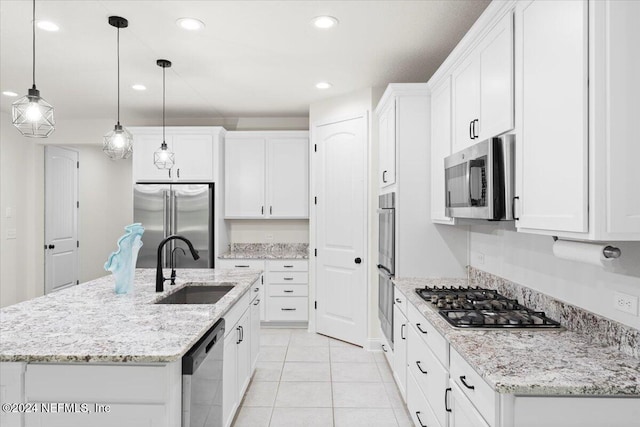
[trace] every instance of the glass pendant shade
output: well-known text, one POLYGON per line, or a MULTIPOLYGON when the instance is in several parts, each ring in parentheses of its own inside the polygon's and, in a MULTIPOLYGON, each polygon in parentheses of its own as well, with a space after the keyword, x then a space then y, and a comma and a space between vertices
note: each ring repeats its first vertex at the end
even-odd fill
POLYGON ((19 99, 12 104, 12 124, 19 130, 21 134, 27 137, 44 138, 48 137, 55 130, 54 109, 49 103, 39 96, 39 91, 34 87, 29 90, 27 95, 19 99))
POLYGON ((154 162, 155 166, 159 169, 165 169, 169 170, 174 166, 175 160, 175 156, 173 152, 169 150, 167 144, 163 141, 160 148, 154 153, 154 162))
POLYGON ((113 130, 104 136, 103 147, 103 152, 110 158, 114 160, 121 159, 126 159, 131 156, 133 149, 133 139, 132 134, 118 123, 115 126, 113 130))

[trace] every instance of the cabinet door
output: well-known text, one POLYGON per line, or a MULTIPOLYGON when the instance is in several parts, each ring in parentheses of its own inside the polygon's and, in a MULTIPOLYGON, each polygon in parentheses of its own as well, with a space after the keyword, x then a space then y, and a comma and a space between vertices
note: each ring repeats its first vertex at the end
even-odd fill
POLYGON ((450 420, 449 426, 452 427, 490 427, 489 426, 472 404, 464 395, 454 383, 452 382, 449 402, 451 411, 449 420, 450 420))
POLYGON ((453 137, 452 152, 457 152, 480 140, 476 138, 480 116, 480 62, 478 54, 472 53, 470 57, 458 67, 452 75, 453 95, 453 137))
POLYGON ((588 189, 587 90, 587 1, 546 1, 539 0, 516 3, 516 71, 517 93, 516 125, 519 131, 516 141, 516 186, 517 194, 516 215, 518 228, 574 232, 586 232, 588 227, 587 218, 588 189))
POLYGON ((204 134, 200 135, 176 135, 172 136, 175 159, 174 171, 176 180, 183 181, 213 181, 213 139, 211 135, 204 134))
MULTIPOLYGON (((167 170, 157 168, 154 163, 154 152, 159 149, 162 142, 162 134, 156 135, 150 134, 148 135, 134 135, 133 166, 133 178, 134 182, 156 181, 172 181, 172 174, 167 170)), ((172 139, 169 135, 165 140, 170 149, 172 149, 172 139)))
POLYGON ((381 114, 379 118, 379 186, 382 188, 395 184, 396 176, 396 103, 394 99, 390 104, 381 114))
POLYGON ((404 315, 396 305, 394 305, 393 314, 394 318, 393 323, 394 351, 394 365, 393 369, 395 378, 402 397, 406 400, 407 365, 407 333, 408 323, 406 318, 404 315))
POLYGON ((433 222, 452 224, 454 220, 445 215, 445 201, 444 159, 451 154, 451 90, 450 77, 447 77, 444 82, 434 89, 432 93, 431 104, 431 218, 433 222))
POLYGON ((227 427, 231 425, 239 400, 238 395, 237 373, 238 369, 237 361, 238 347, 237 343, 238 333, 233 327, 224 339, 223 372, 223 426, 227 427))
POLYGON ((263 218, 265 214, 265 138, 227 138, 225 144, 225 216, 231 218, 263 218))
POLYGON ((262 297, 260 296, 254 299, 250 308, 250 345, 251 349, 250 356, 251 354, 250 360, 251 372, 253 372, 255 368, 259 354, 260 340, 260 325, 262 306, 262 297))
POLYGON ((238 340, 236 345, 237 349, 237 377, 238 393, 237 397, 238 401, 241 401, 244 394, 249 383, 251 375, 251 338, 250 309, 248 309, 242 316, 237 325, 238 340))
POLYGON ((271 218, 308 218, 309 170, 308 139, 303 138, 295 139, 270 139, 267 143, 268 160, 267 164, 268 178, 267 176, 268 188, 267 198, 269 202, 267 216, 271 218))
POLYGON ((480 48, 480 120, 476 127, 476 132, 479 136, 478 141, 499 135, 514 128, 514 85, 513 28, 513 14, 509 13, 502 18, 485 38, 480 48))

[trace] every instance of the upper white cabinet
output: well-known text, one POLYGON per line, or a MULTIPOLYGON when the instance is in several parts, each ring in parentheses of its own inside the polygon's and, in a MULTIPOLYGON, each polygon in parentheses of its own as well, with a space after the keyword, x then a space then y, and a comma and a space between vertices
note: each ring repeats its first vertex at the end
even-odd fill
POLYGON ((451 154, 451 91, 450 76, 448 76, 433 89, 431 99, 431 219, 433 223, 453 224, 455 220, 445 215, 445 185, 444 158, 451 154))
POLYGON ((457 152, 477 142, 513 129, 514 125, 513 104, 514 100, 513 77, 513 13, 507 13, 483 38, 452 73, 453 89, 453 152, 457 152))
POLYGON ((392 185, 396 183, 396 104, 395 99, 391 99, 378 114, 379 126, 379 186, 381 189, 392 185))
POLYGON ((224 133, 224 129, 217 127, 170 127, 165 130, 165 140, 169 149, 175 153, 175 164, 171 170, 158 169, 154 163, 154 152, 158 150, 163 140, 161 127, 142 127, 138 128, 130 128, 134 138, 133 167, 133 182, 215 182, 215 164, 217 160, 214 155, 220 136, 224 133))
POLYGON ((291 131, 289 132, 227 132, 225 143, 225 218, 308 218, 309 171, 308 140, 308 131, 291 131))
POLYGON ((580 1, 529 1, 516 4, 517 89, 517 108, 518 131, 516 155, 518 159, 517 206, 518 227, 525 228, 577 232, 587 232, 588 174, 588 95, 587 91, 588 63, 587 44, 588 40, 587 3, 580 1))

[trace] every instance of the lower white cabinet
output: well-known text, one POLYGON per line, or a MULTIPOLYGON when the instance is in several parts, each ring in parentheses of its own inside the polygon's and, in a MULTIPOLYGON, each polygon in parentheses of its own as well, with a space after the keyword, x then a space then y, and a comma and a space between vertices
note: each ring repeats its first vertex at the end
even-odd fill
POLYGON ((406 317, 401 310, 398 305, 394 305, 393 314, 394 357, 394 377, 398 386, 401 395, 406 402, 407 364, 407 331, 408 323, 406 317))
POLYGON ((412 374, 413 373, 407 374, 407 408, 413 421, 415 426, 420 427, 446 427, 446 425, 440 425, 428 402, 428 399, 423 394, 412 374))
POLYGON ((224 269, 245 269, 262 270, 263 272, 258 281, 252 285, 252 289, 259 288, 257 293, 261 303, 259 304, 260 310, 260 321, 266 321, 265 298, 266 295, 265 290, 265 261, 256 259, 218 259, 217 268, 224 269))
POLYGON ((450 406, 450 420, 449 427, 489 427, 489 425, 483 418, 477 410, 456 384, 454 382, 451 386, 448 402, 450 406))
POLYGON ((262 299, 258 296, 252 301, 250 308, 250 327, 251 331, 250 335, 251 357, 251 370, 254 371, 255 369, 259 354, 260 342, 260 329, 261 313, 263 305, 262 299))

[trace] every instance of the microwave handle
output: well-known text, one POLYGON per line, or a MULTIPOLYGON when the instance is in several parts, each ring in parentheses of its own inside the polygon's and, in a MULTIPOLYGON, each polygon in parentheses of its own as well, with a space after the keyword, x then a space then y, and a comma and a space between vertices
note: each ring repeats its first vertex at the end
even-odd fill
POLYGON ((469 206, 472 206, 471 201, 472 203, 471 186, 471 161, 470 159, 467 163, 466 177, 467 187, 468 195, 467 193, 468 198, 468 202, 469 206))

